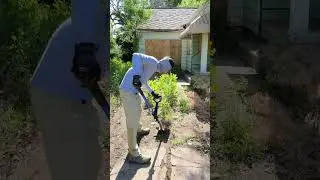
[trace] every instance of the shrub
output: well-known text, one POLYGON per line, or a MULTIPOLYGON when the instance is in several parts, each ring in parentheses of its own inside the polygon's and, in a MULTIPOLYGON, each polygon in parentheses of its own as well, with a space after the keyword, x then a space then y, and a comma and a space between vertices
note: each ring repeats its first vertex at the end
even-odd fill
MULTIPOLYGON (((5 133, 4 136, 9 137, 19 138, 18 133, 28 133, 26 126, 28 126, 32 120, 30 116, 29 83, 30 78, 43 52, 50 37, 59 24, 70 15, 70 10, 67 4, 61 1, 57 1, 51 6, 39 3, 37 0, 7 0, 2 2, 1 1, 0 12, 1 13, 0 20, 0 72, 1 76, 0 87, 2 87, 6 98, 6 105, 4 108, 4 114, 0 128, 5 133)), ((7 139, 10 143, 14 143, 16 141, 7 139)))
MULTIPOLYGON (((172 114, 175 108, 178 104, 178 91, 177 76, 174 74, 163 74, 158 78, 154 80, 150 80, 149 83, 151 87, 154 91, 158 93, 162 96, 162 100, 160 104, 159 103, 160 114, 159 112, 160 118, 168 120, 172 118, 172 114)), ((148 94, 148 100, 154 104, 151 94, 148 94)))
POLYGON ((111 73, 110 84, 110 93, 115 96, 118 97, 119 93, 119 86, 124 76, 127 71, 131 66, 131 62, 124 62, 120 59, 119 58, 115 58, 110 61, 110 69, 111 73))
POLYGON ((197 92, 200 96, 204 97, 208 97, 209 95, 210 82, 210 78, 209 76, 197 75, 193 75, 191 79, 191 84, 190 84, 193 90, 197 92))
POLYGON ((258 146, 254 141, 250 133, 251 131, 251 119, 250 114, 247 113, 239 104, 241 100, 234 97, 229 99, 223 111, 217 112, 217 129, 218 139, 220 146, 220 151, 224 154, 231 160, 235 161, 239 161, 250 162, 254 156, 258 155, 258 146))
POLYGON ((189 101, 187 97, 183 96, 181 96, 183 97, 179 99, 179 108, 182 113, 187 113, 190 109, 189 101))

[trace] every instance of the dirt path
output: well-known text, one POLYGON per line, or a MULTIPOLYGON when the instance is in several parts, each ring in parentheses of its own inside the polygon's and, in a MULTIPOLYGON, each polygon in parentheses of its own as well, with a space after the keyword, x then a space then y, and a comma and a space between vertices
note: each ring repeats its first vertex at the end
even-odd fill
MULTIPOLYGON (((251 168, 238 164, 236 165, 238 169, 234 175, 226 173, 223 179, 260 179, 301 180, 320 179, 320 138, 314 135, 306 126, 302 120, 297 120, 292 118, 290 110, 281 103, 271 96, 263 88, 261 79, 253 74, 247 73, 248 67, 244 66, 237 58, 228 58, 221 59, 221 61, 218 65, 217 72, 221 73, 218 77, 217 83, 221 85, 229 86, 242 76, 248 81, 247 91, 245 93, 247 96, 243 99, 245 104, 249 109, 253 117, 253 136, 258 143, 266 147, 263 157, 260 161, 254 163, 251 168)), ((222 93, 217 95, 221 97, 227 95, 222 93)), ((230 168, 230 163, 224 166, 230 168)))
MULTIPOLYGON (((190 161, 189 165, 193 166, 194 162, 202 162, 202 165, 205 165, 209 166, 209 148, 210 138, 209 134, 210 130, 209 117, 209 106, 208 102, 204 102, 196 93, 190 91, 186 95, 189 97, 192 109, 189 113, 186 114, 176 113, 171 121, 169 141, 162 142, 163 155, 160 154, 157 158, 155 164, 159 163, 160 170, 154 170, 156 171, 149 178, 162 180, 167 179, 185 179, 187 173, 188 179, 196 176, 194 175, 202 175, 201 179, 209 179, 209 170, 205 171, 199 171, 200 166, 189 169, 181 168, 180 163, 185 162, 181 165, 186 165, 186 161, 177 157, 186 157, 190 161), (154 175, 159 171, 161 174, 154 175)), ((124 161, 127 155, 127 142, 125 122, 125 117, 122 107, 113 110, 111 125, 110 150, 110 161, 111 169, 123 169, 123 167, 117 167, 120 161, 124 161)), ((145 109, 142 114, 141 121, 144 127, 148 127, 152 130, 149 135, 142 138, 140 145, 141 151, 148 153, 159 146, 159 142, 156 137, 158 131, 157 129, 158 125, 148 113, 145 109)), ((147 176, 144 176, 148 171, 135 175, 140 177, 129 177, 134 179, 146 179, 147 176)), ((123 175, 125 180, 130 175, 123 175)), ((119 175, 113 179, 120 179, 119 175)), ((133 166, 125 164, 121 166, 133 166)))

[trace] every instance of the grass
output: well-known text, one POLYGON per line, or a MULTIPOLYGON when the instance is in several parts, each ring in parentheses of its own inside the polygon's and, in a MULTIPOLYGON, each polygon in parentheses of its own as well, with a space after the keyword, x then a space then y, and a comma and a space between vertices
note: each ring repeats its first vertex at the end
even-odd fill
POLYGON ((227 98, 226 96, 223 104, 219 104, 219 110, 217 113, 216 120, 217 124, 215 137, 218 151, 220 153, 232 161, 239 162, 250 163, 259 158, 260 154, 259 146, 254 140, 251 133, 253 126, 252 127, 253 121, 251 114, 247 112, 247 107, 245 107, 240 96, 246 92, 242 92, 247 88, 247 81, 240 78, 236 83, 234 87, 230 87, 230 93, 227 98))
POLYGON ((171 143, 173 144, 171 145, 177 146, 182 145, 188 141, 189 140, 195 138, 195 136, 192 135, 186 136, 178 138, 179 137, 172 139, 171 143))

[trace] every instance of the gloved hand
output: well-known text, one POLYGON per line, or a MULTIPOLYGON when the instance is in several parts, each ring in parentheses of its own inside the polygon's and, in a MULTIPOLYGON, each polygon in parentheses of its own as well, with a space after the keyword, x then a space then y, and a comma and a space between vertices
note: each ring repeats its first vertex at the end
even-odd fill
POLYGON ((142 84, 140 80, 140 76, 138 75, 134 75, 133 78, 133 86, 138 89, 141 88, 142 84))
POLYGON ((91 85, 95 83, 100 80, 100 76, 101 70, 99 65, 96 59, 96 54, 95 54, 97 50, 94 44, 90 43, 80 43, 75 46, 75 52, 73 60, 73 65, 71 70, 74 74, 77 79, 81 81, 82 85, 82 86, 86 87, 91 85))
POLYGON ((161 97, 161 96, 153 91, 152 93, 151 93, 154 99, 160 99, 161 97))

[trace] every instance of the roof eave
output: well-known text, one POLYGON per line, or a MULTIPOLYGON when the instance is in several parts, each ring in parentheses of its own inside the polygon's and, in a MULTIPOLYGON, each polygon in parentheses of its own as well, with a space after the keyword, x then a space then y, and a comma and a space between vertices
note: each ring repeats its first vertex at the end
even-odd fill
POLYGON ((194 19, 186 29, 180 34, 179 38, 182 39, 190 38, 190 34, 207 33, 211 32, 210 31, 210 20, 209 23, 205 23, 201 22, 203 16, 198 16, 198 17, 194 19))
POLYGON ((136 29, 140 32, 179 32, 183 30, 184 29, 136 29))

